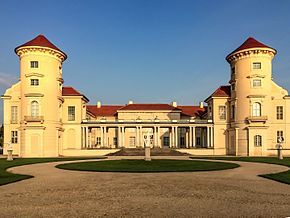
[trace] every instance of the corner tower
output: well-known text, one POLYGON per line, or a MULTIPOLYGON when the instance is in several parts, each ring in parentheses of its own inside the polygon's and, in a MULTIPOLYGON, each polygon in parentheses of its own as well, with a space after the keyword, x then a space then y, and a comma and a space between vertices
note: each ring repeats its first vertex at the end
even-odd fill
MULTIPOLYGON (((230 82, 231 86, 230 115, 231 117, 230 122, 229 141, 230 153, 238 155, 265 155, 267 148, 273 141, 269 128, 269 124, 271 123, 273 107, 272 106, 274 96, 278 88, 281 95, 282 88, 277 86, 272 80, 272 60, 276 54, 276 50, 250 37, 239 47, 227 56, 226 59, 230 65, 231 71, 231 75, 230 82)), ((284 96, 288 93, 284 90, 284 96)))
POLYGON ((67 55, 50 42, 45 36, 40 35, 28 42, 15 48, 15 53, 19 56, 20 62, 20 96, 21 100, 20 111, 20 148, 19 150, 20 156, 27 157, 33 157, 37 156, 41 157, 58 156, 59 154, 58 148, 60 143, 62 127, 61 117, 62 105, 62 86, 63 82, 62 75, 62 63, 66 60, 67 55))

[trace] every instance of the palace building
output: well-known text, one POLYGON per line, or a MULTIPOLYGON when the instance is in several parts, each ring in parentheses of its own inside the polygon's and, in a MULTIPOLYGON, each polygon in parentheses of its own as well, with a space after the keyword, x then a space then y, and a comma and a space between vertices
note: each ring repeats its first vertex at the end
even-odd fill
POLYGON ((137 104, 131 101, 124 105, 102 105, 100 101, 96 105, 89 104, 89 100, 83 93, 72 87, 64 86, 62 63, 67 59, 67 55, 53 44, 44 35, 40 35, 30 41, 17 47, 15 51, 20 61, 20 80, 6 91, 2 97, 4 104, 4 154, 7 154, 7 148, 12 147, 13 153, 22 157, 92 156, 101 155, 117 151, 121 148, 144 148, 144 136, 149 134, 152 147, 165 148, 171 148, 194 155, 227 155, 250 156, 264 156, 276 154, 277 138, 284 137, 283 148, 290 148, 290 104, 288 92, 273 81, 272 76, 272 60, 276 54, 276 50, 252 38, 248 38, 243 44, 228 55, 226 59, 229 64, 230 74, 229 85, 218 87, 213 93, 197 106, 186 106, 173 102, 169 104, 137 104))

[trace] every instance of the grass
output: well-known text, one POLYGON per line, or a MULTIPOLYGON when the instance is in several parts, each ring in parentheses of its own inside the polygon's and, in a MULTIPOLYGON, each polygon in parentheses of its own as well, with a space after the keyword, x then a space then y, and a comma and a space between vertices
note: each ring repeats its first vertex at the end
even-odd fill
MULTIPOLYGON (((255 162, 264 163, 281 165, 285 166, 290 167, 290 157, 284 157, 284 159, 280 160, 276 157, 192 157, 190 158, 197 159, 206 159, 219 160, 238 161, 255 162)), ((270 174, 260 175, 259 176, 273 180, 283 183, 288 184, 290 184, 290 170, 282 172, 270 174)))
MULTIPOLYGON (((12 161, 8 161, 4 158, 0 158, 0 186, 3 185, 27 179, 34 177, 30 175, 15 174, 5 171, 9 168, 24 165, 40 163, 52 162, 63 161, 82 160, 85 159, 94 159, 91 157, 89 158, 17 158, 12 161)), ((100 158, 102 157, 98 157, 96 158, 100 158)))
POLYGON ((203 171, 222 170, 235 168, 240 166, 238 164, 217 162, 200 161, 186 160, 169 160, 160 159, 156 160, 147 161, 143 160, 120 160, 98 161, 91 162, 71 163, 58 165, 55 167, 62 169, 71 170, 86 171, 109 172, 127 172, 138 173, 161 172, 182 172, 203 171))

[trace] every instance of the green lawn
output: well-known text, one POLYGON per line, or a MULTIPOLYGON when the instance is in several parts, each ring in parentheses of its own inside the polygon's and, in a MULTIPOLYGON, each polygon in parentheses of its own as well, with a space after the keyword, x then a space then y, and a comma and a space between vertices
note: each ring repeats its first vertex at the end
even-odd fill
MULTIPOLYGON (((280 160, 276 157, 194 157, 194 156, 190 158, 197 159, 205 159, 220 160, 237 161, 256 162, 264 163, 281 165, 285 166, 290 167, 290 157, 284 157, 284 159, 282 160, 280 160)), ((290 184, 290 170, 287 171, 279 173, 267 174, 263 175, 259 175, 259 176, 270 179, 287 184, 290 184)))
POLYGON ((8 161, 4 158, 0 158, 0 186, 3 185, 14 182, 34 177, 30 175, 23 175, 10 173, 6 171, 7 169, 12 167, 30 164, 41 163, 50 162, 65 161, 78 160, 87 159, 91 159, 102 158, 100 157, 93 157, 95 158, 89 157, 91 158, 17 158, 12 161, 8 161))
POLYGON ((71 163, 58 165, 55 167, 62 169, 72 170, 87 171, 110 172, 130 172, 137 173, 160 172, 179 172, 202 171, 206 171, 219 170, 230 169, 235 168, 240 166, 238 164, 217 162, 200 161, 184 160, 171 160, 160 159, 156 160, 147 161, 143 160, 120 160, 98 161, 91 162, 71 163))

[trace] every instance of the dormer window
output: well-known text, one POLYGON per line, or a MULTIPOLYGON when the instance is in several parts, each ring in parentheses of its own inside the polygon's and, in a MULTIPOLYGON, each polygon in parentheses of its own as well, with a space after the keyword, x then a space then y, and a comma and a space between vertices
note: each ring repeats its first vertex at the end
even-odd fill
POLYGON ((31 68, 38 68, 38 61, 30 61, 31 68))
POLYGON ((31 79, 30 81, 30 85, 33 86, 39 86, 39 79, 31 79))
POLYGON ((253 69, 261 69, 261 62, 253 62, 253 69))

